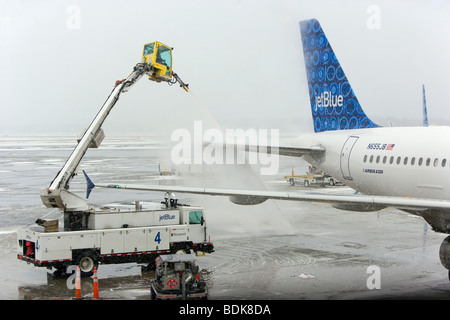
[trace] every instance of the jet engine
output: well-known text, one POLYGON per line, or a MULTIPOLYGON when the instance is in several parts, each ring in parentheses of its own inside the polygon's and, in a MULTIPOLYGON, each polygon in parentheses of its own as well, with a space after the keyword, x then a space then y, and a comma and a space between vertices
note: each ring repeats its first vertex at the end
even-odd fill
POLYGON ((361 212, 369 212, 378 211, 383 209, 387 207, 385 206, 374 205, 364 204, 344 204, 338 203, 340 204, 333 204, 332 207, 333 207, 340 210, 352 211, 361 212))
POLYGON ((264 202, 268 199, 267 197, 257 196, 237 195, 235 196, 230 196, 230 201, 236 204, 243 205, 255 205, 260 204, 264 202))
POLYGON ((440 248, 439 253, 440 260, 442 264, 445 268, 449 270, 449 278, 450 276, 450 236, 446 237, 441 244, 440 248))

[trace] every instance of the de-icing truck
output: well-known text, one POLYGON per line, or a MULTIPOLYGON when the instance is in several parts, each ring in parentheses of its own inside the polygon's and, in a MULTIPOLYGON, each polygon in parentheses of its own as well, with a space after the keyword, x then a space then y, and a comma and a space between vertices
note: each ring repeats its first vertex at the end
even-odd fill
POLYGON ((204 208, 178 204, 172 192, 166 192, 165 201, 155 207, 148 207, 138 202, 128 210, 113 208, 94 208, 88 205, 87 200, 94 185, 85 172, 87 183, 87 193, 85 198, 69 191, 69 182, 76 174, 81 161, 88 148, 98 148, 104 137, 104 131, 100 128, 122 92, 126 92, 144 75, 148 75, 149 79, 156 82, 178 83, 187 92, 189 87, 172 70, 172 48, 155 41, 145 45, 140 63, 136 64, 132 72, 126 79, 117 81, 114 88, 60 171, 48 187, 40 191, 41 200, 47 208, 60 208, 63 212, 63 226, 59 226, 59 221, 38 219, 35 226, 17 229, 17 254, 19 259, 40 267, 54 268, 63 272, 71 265, 80 265, 81 276, 90 276, 97 264, 134 262, 153 264, 158 255, 181 252, 188 253, 192 251, 198 254, 210 253, 215 250, 207 232, 204 208))

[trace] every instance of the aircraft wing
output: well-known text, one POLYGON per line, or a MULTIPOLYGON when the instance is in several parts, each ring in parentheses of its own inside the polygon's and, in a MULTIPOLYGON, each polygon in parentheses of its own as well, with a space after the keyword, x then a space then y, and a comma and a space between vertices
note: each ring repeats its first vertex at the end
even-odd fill
POLYGON ((277 147, 267 146, 257 145, 259 146, 251 145, 245 145, 245 151, 249 152, 268 153, 268 154, 273 153, 277 153, 282 156, 288 156, 301 157, 305 155, 322 155, 325 151, 325 149, 321 147, 295 147, 281 146, 277 147))
POLYGON ((268 199, 315 202, 342 205, 353 205, 359 207, 373 208, 375 210, 390 207, 407 210, 424 210, 428 209, 443 210, 450 210, 450 201, 401 197, 376 196, 362 195, 344 195, 311 193, 291 192, 258 190, 248 190, 230 189, 172 186, 148 185, 120 184, 112 184, 104 185, 100 184, 94 186, 104 188, 123 189, 145 191, 153 191, 174 192, 218 196, 223 196, 238 197, 251 200, 247 203, 240 204, 255 204, 260 203, 268 199))
POLYGON ((305 155, 320 156, 325 152, 325 148, 320 146, 306 147, 281 146, 261 145, 255 145, 235 143, 231 144, 230 143, 226 143, 222 145, 217 145, 213 143, 207 143, 205 142, 203 146, 210 145, 216 148, 222 147, 224 151, 230 149, 235 149, 244 151, 249 152, 264 153, 269 154, 277 154, 281 156, 286 156, 301 157, 305 155))

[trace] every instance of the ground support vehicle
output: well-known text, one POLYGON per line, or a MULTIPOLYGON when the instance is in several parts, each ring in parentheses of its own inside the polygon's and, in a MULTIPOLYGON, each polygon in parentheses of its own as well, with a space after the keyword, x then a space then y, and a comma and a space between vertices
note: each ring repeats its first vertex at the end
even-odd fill
POLYGON ((328 175, 324 174, 319 175, 313 174, 306 174, 308 175, 304 175, 286 176, 284 177, 289 183, 291 186, 298 185, 302 185, 306 187, 309 187, 314 185, 318 185, 323 186, 328 185, 333 186, 338 185, 342 185, 342 183, 334 178, 328 175))
POLYGON ((334 186, 337 185, 342 185, 342 182, 338 180, 324 172, 321 171, 314 167, 310 167, 307 174, 303 175, 296 175, 292 174, 291 176, 283 176, 291 186, 298 185, 302 185, 308 187, 315 185, 325 186, 326 185, 334 186))
POLYGON ((188 254, 181 255, 177 254, 175 255, 165 255, 158 258, 156 262, 156 278, 151 281, 150 294, 152 300, 188 300, 199 299, 206 300, 208 297, 208 289, 205 281, 199 272, 199 268, 196 264, 193 256, 188 254))
POLYGON ((18 230, 17 255, 19 259, 41 267, 55 268, 64 272, 70 264, 80 265, 82 275, 92 275, 95 266, 101 263, 141 262, 152 262, 158 255, 177 251, 214 252, 213 245, 209 242, 202 208, 179 205, 173 195, 167 192, 164 204, 158 208, 145 210, 137 203, 134 210, 123 211, 112 208, 94 208, 88 204, 88 199, 94 185, 85 172, 87 184, 86 198, 69 191, 69 182, 77 174, 81 161, 89 148, 98 148, 105 136, 102 126, 122 93, 128 91, 144 74, 153 82, 165 82, 171 85, 178 83, 185 91, 189 92, 188 87, 172 69, 172 48, 156 41, 144 45, 141 62, 137 63, 126 79, 116 81, 115 86, 91 123, 81 136, 75 148, 48 188, 41 189, 40 194, 43 204, 49 208, 60 208, 63 213, 63 228, 59 229, 59 220, 48 221, 41 219, 36 220, 38 225, 18 230))
POLYGON ((135 262, 153 264, 158 255, 180 252, 186 253, 193 252, 200 254, 214 252, 214 247, 207 232, 205 216, 202 208, 183 205, 173 207, 162 205, 162 208, 150 210, 122 210, 118 212, 110 209, 93 211, 88 215, 84 212, 77 229, 72 225, 70 231, 61 230, 53 231, 46 230, 44 226, 33 226, 29 228, 18 229, 18 258, 39 267, 54 268, 64 273, 69 265, 79 265, 82 276, 90 276, 99 264, 135 262))

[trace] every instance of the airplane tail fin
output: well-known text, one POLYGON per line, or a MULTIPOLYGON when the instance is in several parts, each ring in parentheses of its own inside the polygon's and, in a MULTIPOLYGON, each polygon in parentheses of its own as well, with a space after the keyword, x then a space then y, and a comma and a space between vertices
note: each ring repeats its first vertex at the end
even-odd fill
POLYGON ((426 98, 425 91, 425 87, 423 84, 423 125, 424 127, 428 127, 428 118, 427 111, 426 98))
POLYGON ((302 40, 303 50, 306 69, 311 106, 315 132, 380 127, 369 119, 363 110, 327 38, 319 23, 316 19, 300 21, 300 29, 302 40))

